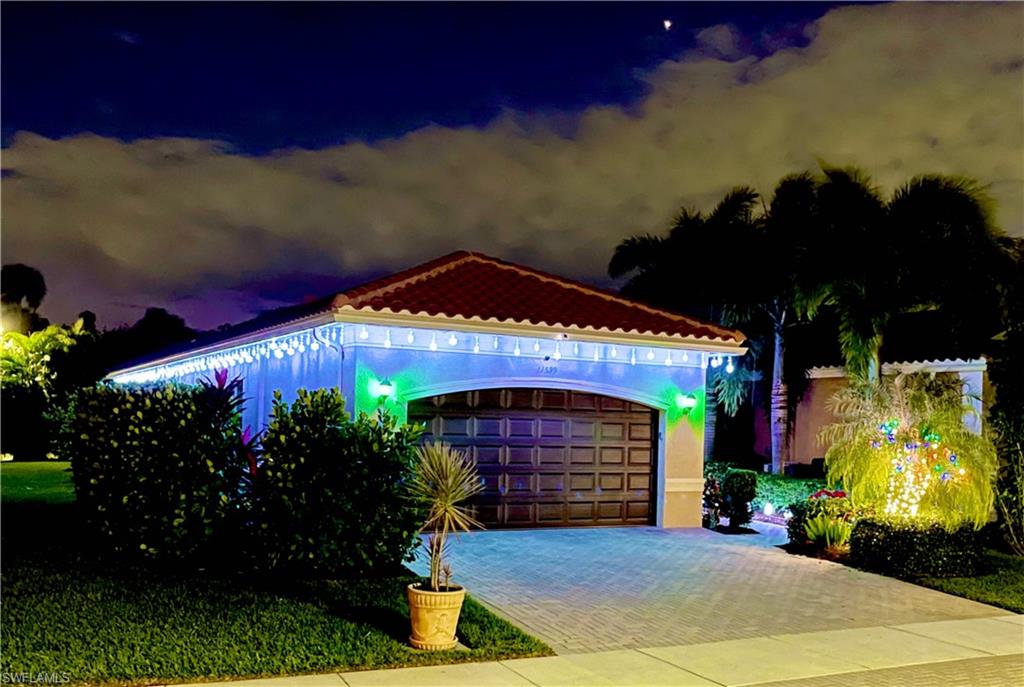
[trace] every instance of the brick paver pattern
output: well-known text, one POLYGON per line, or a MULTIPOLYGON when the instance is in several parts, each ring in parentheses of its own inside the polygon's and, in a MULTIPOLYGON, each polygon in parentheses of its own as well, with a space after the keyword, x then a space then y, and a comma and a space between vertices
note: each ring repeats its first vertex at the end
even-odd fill
POLYGON ((583 528, 517 531, 485 531, 460 536, 452 545, 453 579, 466 586, 471 594, 546 642, 559 654, 700 643, 778 634, 993 616, 1006 611, 834 563, 788 554, 772 545, 784 537, 777 528, 762 535, 724 535, 705 530, 672 530, 652 528, 583 528))

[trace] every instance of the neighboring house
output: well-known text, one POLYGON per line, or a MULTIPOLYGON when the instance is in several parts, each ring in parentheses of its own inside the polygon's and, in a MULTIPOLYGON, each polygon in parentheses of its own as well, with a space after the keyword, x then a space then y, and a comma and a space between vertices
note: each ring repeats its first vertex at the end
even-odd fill
POLYGON ((265 426, 275 389, 291 401, 299 388, 338 387, 352 412, 374 413, 380 407, 427 424, 430 435, 467 450, 476 461, 487 489, 480 502, 480 516, 489 527, 623 525, 700 526, 705 369, 744 352, 742 333, 647 306, 583 284, 474 253, 459 252, 309 304, 283 310, 230 329, 214 340, 113 373, 114 382, 195 381, 223 368, 244 379, 245 421, 257 428, 265 426))
MULTIPOLYGON (((828 402, 834 393, 848 384, 844 369, 839 366, 812 367, 808 372, 808 385, 796 409, 790 444, 790 465, 810 465, 816 459, 823 458, 829 446, 818 443, 818 435, 821 429, 836 419, 828 410, 828 402)), ((976 431, 981 431, 987 388, 986 361, 982 358, 965 360, 961 359, 885 363, 882 367, 882 376, 922 372, 943 375, 956 375, 964 381, 965 401, 974 407, 979 415, 969 420, 976 431)), ((768 437, 767 428, 759 429, 755 451, 767 448, 768 437)), ((805 471, 805 468, 795 467, 795 471, 805 471)))

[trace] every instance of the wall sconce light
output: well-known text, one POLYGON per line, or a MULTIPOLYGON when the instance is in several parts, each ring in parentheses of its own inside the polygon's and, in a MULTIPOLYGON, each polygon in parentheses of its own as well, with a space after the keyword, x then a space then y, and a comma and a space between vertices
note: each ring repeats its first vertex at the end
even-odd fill
POLYGON ((698 398, 692 393, 688 394, 678 393, 675 398, 676 406, 681 409, 684 413, 688 413, 698 405, 698 398))
POLYGON ((378 403, 383 403, 395 396, 396 388, 394 383, 387 378, 380 380, 371 380, 369 387, 370 395, 378 399, 378 403))

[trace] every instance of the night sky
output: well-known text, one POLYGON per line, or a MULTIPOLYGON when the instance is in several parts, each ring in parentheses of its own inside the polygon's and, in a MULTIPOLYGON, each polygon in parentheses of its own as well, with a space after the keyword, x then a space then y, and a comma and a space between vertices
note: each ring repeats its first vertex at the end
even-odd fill
POLYGON ((51 288, 42 313, 60 322, 88 307, 108 326, 135 320, 149 304, 169 308, 204 329, 326 292, 457 249, 470 248, 603 284, 611 248, 628 233, 662 230, 681 204, 705 208, 731 186, 747 183, 767 192, 782 174, 814 167, 816 160, 862 166, 886 189, 924 171, 966 174, 990 185, 1005 230, 1024 234, 1024 5, 653 4, 405 5, 136 4, 115 5, 3 3, 2 9, 3 263, 24 262, 42 269, 51 288))

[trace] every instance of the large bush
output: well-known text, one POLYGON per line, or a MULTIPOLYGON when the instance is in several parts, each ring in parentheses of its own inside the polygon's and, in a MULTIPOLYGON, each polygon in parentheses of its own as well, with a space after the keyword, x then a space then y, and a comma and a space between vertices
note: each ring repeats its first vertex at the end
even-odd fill
POLYGON ((886 378, 876 383, 854 384, 838 392, 830 400, 830 409, 838 420, 821 431, 821 439, 830 446, 826 455, 827 476, 832 484, 842 484, 856 505, 907 518, 922 517, 940 522, 951 531, 966 521, 979 529, 989 520, 994 504, 994 484, 997 463, 995 449, 989 438, 971 431, 964 419, 978 413, 963 398, 963 380, 920 374, 886 378))
POLYGON ((300 390, 294 404, 285 403, 277 392, 271 418, 262 440, 263 460, 255 476, 256 526, 258 530, 263 565, 275 571, 306 576, 341 577, 394 572, 412 553, 423 518, 422 508, 407 496, 407 486, 412 477, 420 429, 398 423, 387 414, 350 420, 344 409, 344 400, 338 389, 300 390))
POLYGON ((218 376, 218 382, 189 386, 172 384, 156 387, 135 387, 103 385, 78 391, 64 429, 63 445, 70 451, 73 483, 84 516, 107 544, 117 552, 157 559, 167 563, 204 561, 231 536, 240 480, 245 462, 240 440, 241 430, 239 384, 218 376))
POLYGON ((850 541, 850 560, 853 565, 871 571, 903 578, 972 576, 978 574, 983 554, 983 537, 971 526, 966 524, 950 532, 941 522, 882 517, 878 518, 861 518, 854 526, 850 541))
POLYGON ((738 528, 750 522, 751 518, 750 503, 756 495, 757 473, 747 470, 730 469, 726 473, 722 483, 722 494, 724 502, 723 514, 729 518, 729 527, 738 528))

